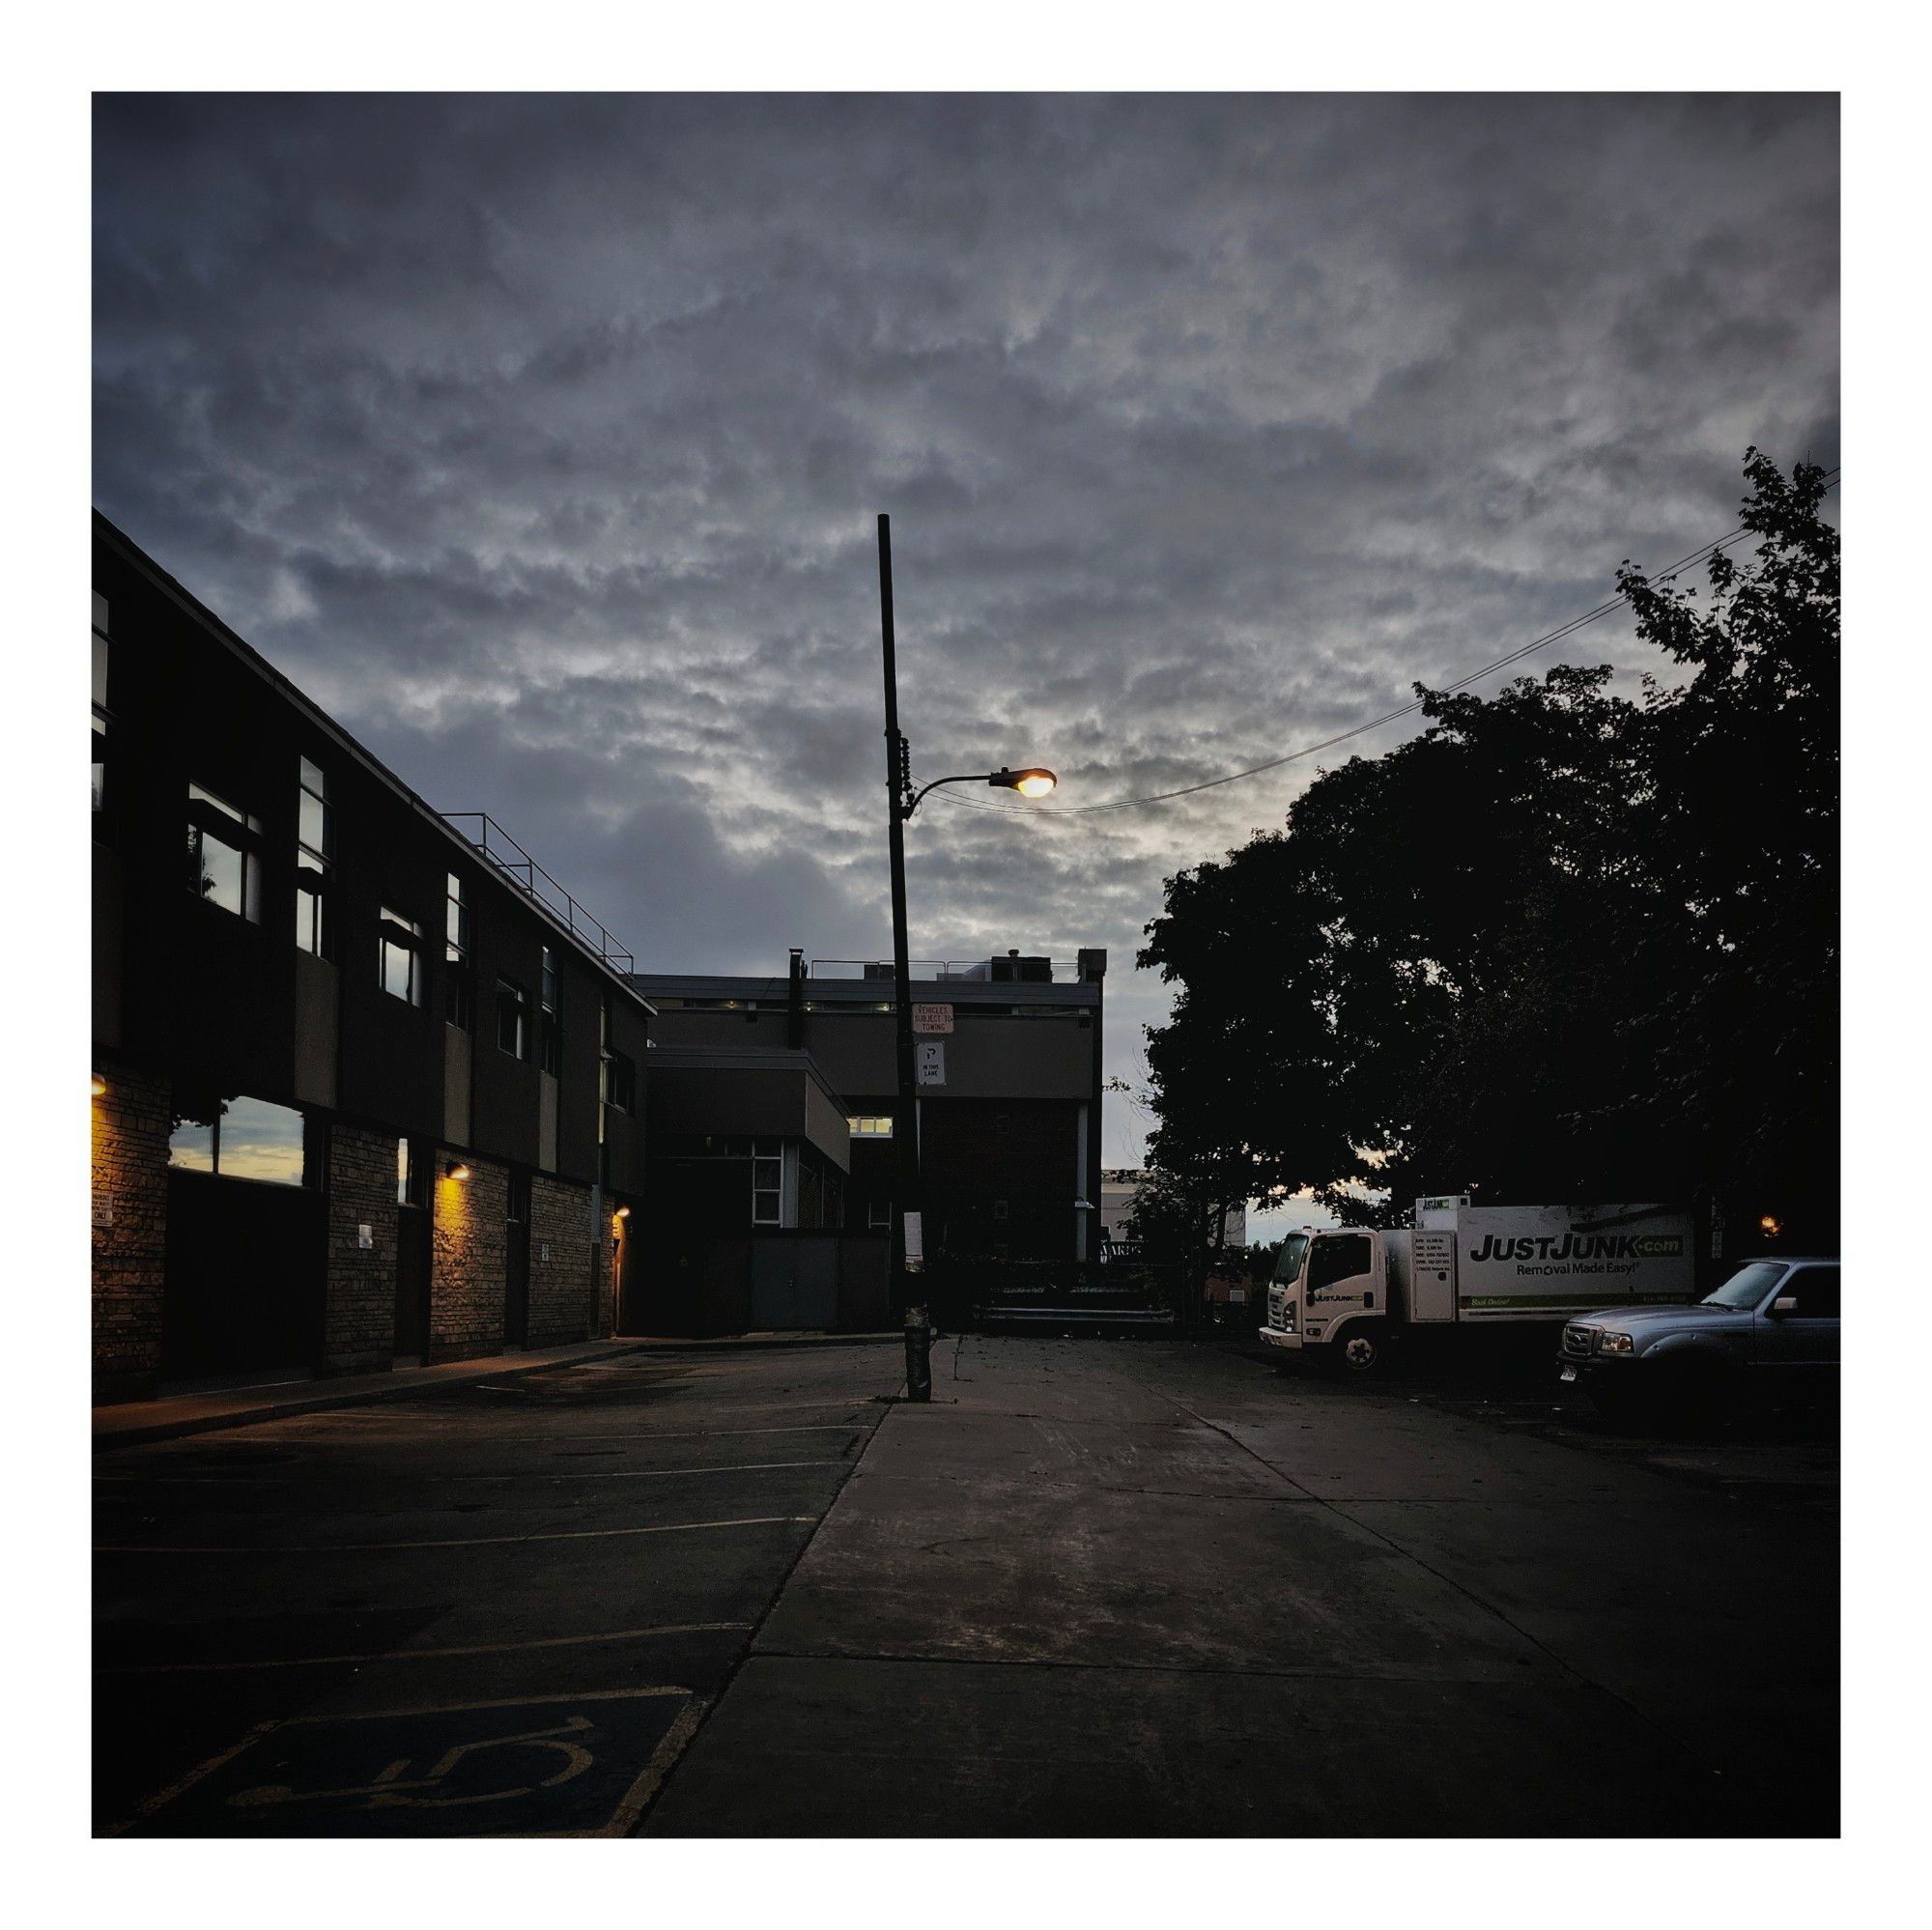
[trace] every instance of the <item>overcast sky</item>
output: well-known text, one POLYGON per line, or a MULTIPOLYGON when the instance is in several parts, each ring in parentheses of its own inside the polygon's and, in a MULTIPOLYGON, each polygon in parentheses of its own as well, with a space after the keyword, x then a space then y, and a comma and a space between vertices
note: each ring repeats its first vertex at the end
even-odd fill
MULTIPOLYGON (((1279 755, 1473 668, 1609 595, 1621 557, 1659 567, 1735 525, 1744 448, 1838 461, 1838 116, 1829 98, 379 98, 100 97, 96 112, 95 502, 440 809, 492 811, 654 970, 781 971, 788 945, 824 958, 888 954, 874 516, 893 516, 902 721, 923 778, 1031 760, 1056 767, 1066 806, 1164 789, 1279 755)), ((1312 764, 1151 809, 1025 821, 929 802, 908 834, 914 955, 1110 950, 1108 1059, 1129 1080, 1165 997, 1131 962, 1167 875, 1278 823, 1312 764)), ((1655 667, 1615 624, 1602 623, 1549 659, 1655 667)), ((1106 1163, 1139 1160, 1139 1121, 1111 1100, 1106 1163)))

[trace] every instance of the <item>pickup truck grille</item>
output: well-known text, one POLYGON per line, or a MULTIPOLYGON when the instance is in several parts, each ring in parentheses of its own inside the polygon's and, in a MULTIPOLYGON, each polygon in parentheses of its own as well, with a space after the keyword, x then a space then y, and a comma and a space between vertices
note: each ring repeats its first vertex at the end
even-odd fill
POLYGON ((1592 1352, 1594 1338, 1593 1330, 1573 1323, 1565 1326, 1561 1338, 1561 1350, 1566 1355, 1574 1357, 1587 1357, 1592 1352))

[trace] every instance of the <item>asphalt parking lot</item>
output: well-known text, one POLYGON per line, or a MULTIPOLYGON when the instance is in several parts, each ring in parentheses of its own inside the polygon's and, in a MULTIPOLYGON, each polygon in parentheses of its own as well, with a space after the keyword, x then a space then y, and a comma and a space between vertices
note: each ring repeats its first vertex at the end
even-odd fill
POLYGON ((96 1462, 96 1829, 159 1834, 622 1833, 634 1826, 885 1414, 901 1371, 899 1348, 890 1346, 667 1359, 639 1356, 98 1455, 96 1462))
POLYGON ((937 1348, 933 1404, 904 1405, 896 1346, 619 1359, 97 1456, 96 1829, 143 1834, 1831 1834, 1836 1831, 1836 1451, 1820 1438, 1640 1442, 1438 1379, 1366 1390, 1283 1377, 1234 1350, 1173 1342, 965 1338, 937 1348), (1804 1458, 1802 1481, 1766 1475, 1804 1458))

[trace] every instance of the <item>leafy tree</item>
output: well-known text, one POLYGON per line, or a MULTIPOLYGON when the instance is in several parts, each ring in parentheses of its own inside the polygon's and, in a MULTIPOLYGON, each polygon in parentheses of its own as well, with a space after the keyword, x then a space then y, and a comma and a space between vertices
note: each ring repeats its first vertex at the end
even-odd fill
POLYGON ((1419 690, 1430 727, 1387 755, 1323 773, 1272 833, 1172 879, 1139 959, 1177 986, 1173 1020, 1149 1034, 1152 1164, 1178 1176, 1212 1174, 1219 1191, 1274 1199, 1309 1185, 1346 1221, 1386 1217, 1363 1196, 1479 1188, 1490 1199, 1679 1198, 1705 1187, 1740 1198, 1823 1191, 1835 1161, 1837 538, 1818 518, 1824 476, 1803 467, 1788 480, 1753 450, 1745 521, 1761 538, 1753 567, 1714 558, 1708 601, 1627 568, 1618 577, 1646 637, 1693 673, 1668 690, 1650 679, 1639 703, 1609 694, 1607 669, 1556 668, 1486 698, 1419 690))

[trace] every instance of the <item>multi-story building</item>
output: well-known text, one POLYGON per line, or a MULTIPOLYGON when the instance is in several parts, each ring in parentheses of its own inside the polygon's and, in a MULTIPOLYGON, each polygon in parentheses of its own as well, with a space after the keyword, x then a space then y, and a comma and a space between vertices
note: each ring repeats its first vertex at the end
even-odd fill
MULTIPOLYGON (((919 962, 911 987, 920 1058, 918 1102, 924 1241, 933 1258, 1071 1262, 1097 1259, 1104 951, 1092 950, 1067 966, 1015 952, 965 964, 919 962)), ((843 1230, 884 1233, 890 1224, 896 1169, 893 1140, 897 1076, 893 976, 890 962, 805 960, 795 951, 788 974, 771 979, 639 974, 632 981, 653 1006, 654 1073, 684 1053, 729 1054, 748 1082, 760 1059, 770 1074, 782 1063, 842 1112, 850 1146, 845 1159, 811 1139, 802 1095, 794 1130, 762 1129, 762 1151, 748 1119, 729 1136, 722 1114, 707 1114, 703 1129, 722 1156, 728 1136, 742 1168, 714 1198, 719 1220, 795 1227, 799 1212, 842 1212, 843 1230), (770 1185, 757 1184, 760 1158, 770 1185)), ((666 1121, 654 1131, 653 1167, 700 1152, 666 1121)), ((714 1084, 729 1070, 720 1062, 708 1074, 714 1084)))
POLYGON ((643 1182, 643 1091, 649 1006, 627 979, 632 958, 488 818, 440 816, 102 517, 94 541, 93 1263, 96 1398, 140 1398, 166 1384, 273 1371, 348 1372, 564 1343, 611 1331, 626 1259, 626 1222, 643 1182))

